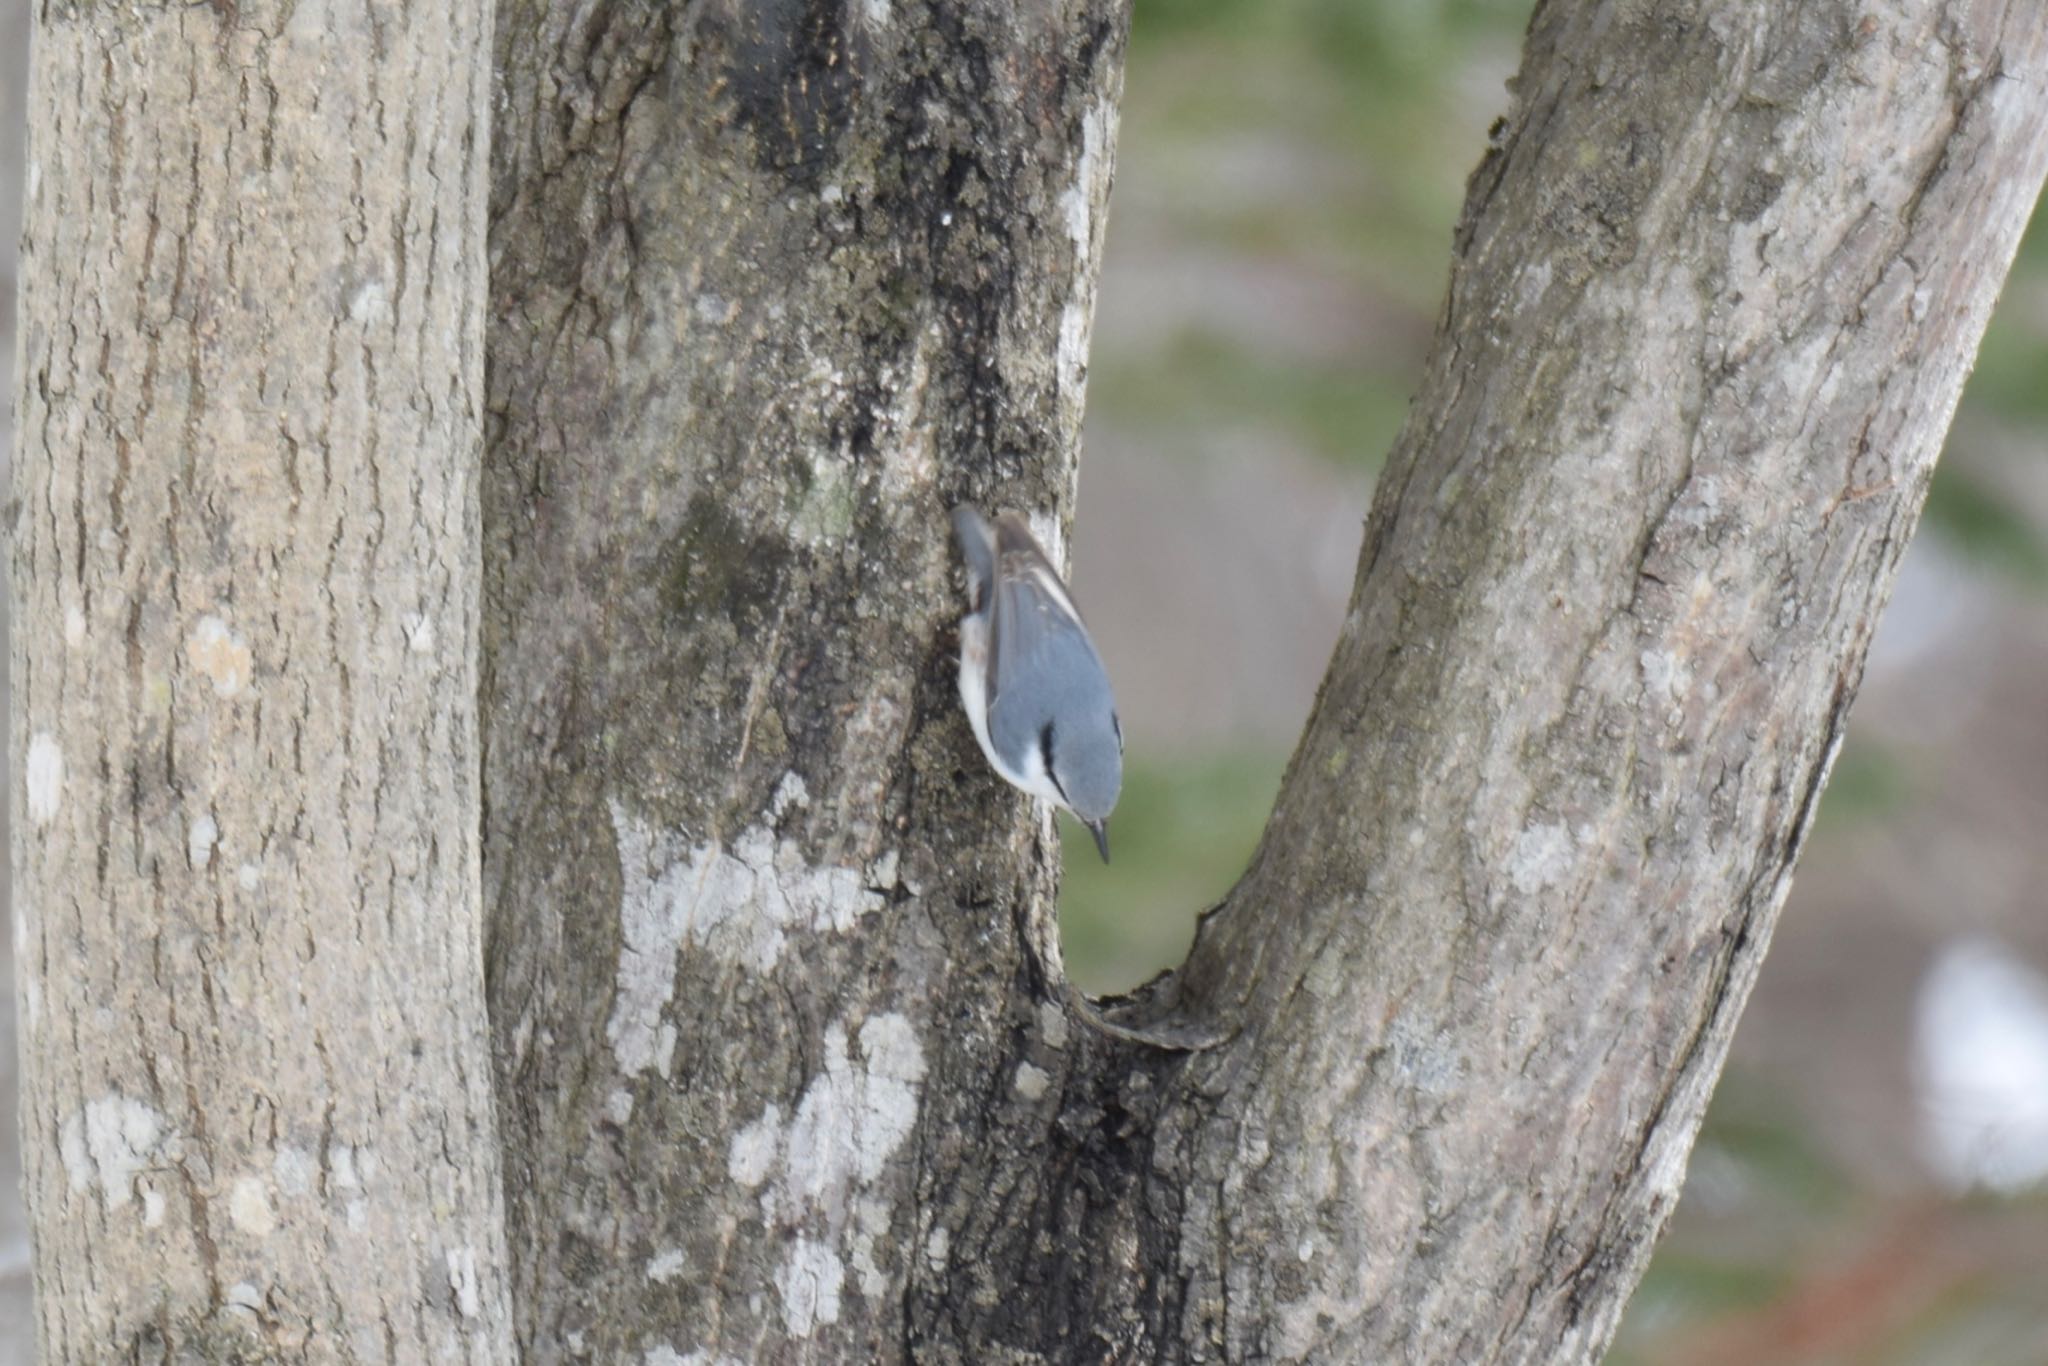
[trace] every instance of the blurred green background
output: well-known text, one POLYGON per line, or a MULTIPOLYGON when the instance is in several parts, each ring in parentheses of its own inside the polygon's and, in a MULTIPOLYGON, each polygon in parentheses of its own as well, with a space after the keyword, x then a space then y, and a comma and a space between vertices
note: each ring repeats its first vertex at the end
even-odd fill
MULTIPOLYGON (((1092 990, 1126 987, 1179 960, 1197 914, 1224 895, 1250 855, 1343 612, 1372 479, 1402 420, 1442 296, 1454 219, 1517 60, 1526 0, 1138 0, 1091 373, 1074 581, 1119 688, 1130 753, 1107 869, 1072 825, 1062 915, 1069 970, 1092 990)), ((1928 1057, 2048 1046, 2048 852, 2048 457, 2048 231, 2036 226, 2002 300, 1870 666, 1866 688, 1780 931, 1708 1119, 1679 1212, 1627 1317, 1613 1360, 1635 1363, 2048 1363, 2048 1203, 2036 1183, 1991 1196, 1932 1153, 1928 1057), (1945 1025, 1932 969, 1961 942, 1991 944, 2018 982, 2019 1017, 1945 1025)), ((1966 998, 1996 996, 1960 976, 1966 998)))

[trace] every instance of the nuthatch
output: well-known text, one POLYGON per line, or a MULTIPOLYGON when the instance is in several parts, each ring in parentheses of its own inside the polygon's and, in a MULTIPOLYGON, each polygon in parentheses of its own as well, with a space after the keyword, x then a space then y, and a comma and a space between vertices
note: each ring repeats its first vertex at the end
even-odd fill
POLYGON ((1005 512, 992 527, 976 509, 962 504, 951 514, 967 568, 970 609, 960 624, 960 694, 974 735, 995 771, 1018 789, 1069 810, 1090 830, 1105 862, 1109 859, 1106 823, 1120 792, 1123 739, 1106 670, 1066 586, 1020 515, 1005 512))

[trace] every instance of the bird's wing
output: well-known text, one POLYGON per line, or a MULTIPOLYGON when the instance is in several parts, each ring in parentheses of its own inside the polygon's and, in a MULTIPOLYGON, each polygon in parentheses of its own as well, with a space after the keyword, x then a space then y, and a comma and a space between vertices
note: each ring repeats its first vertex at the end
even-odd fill
POLYGON ((1066 698, 1087 687, 1106 689, 1103 666, 1066 589, 1055 570, 1018 519, 1007 515, 997 525, 998 569, 992 608, 989 722, 991 742, 1015 762, 1032 749, 1049 745, 1045 728, 1066 698), (1028 711, 1018 699, 1035 699, 1028 711))

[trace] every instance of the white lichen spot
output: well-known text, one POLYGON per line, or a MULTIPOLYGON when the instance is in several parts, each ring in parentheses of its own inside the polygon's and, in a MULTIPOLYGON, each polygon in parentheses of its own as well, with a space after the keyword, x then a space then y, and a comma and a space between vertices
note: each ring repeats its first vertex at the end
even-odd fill
POLYGON ((211 813, 202 812, 191 821, 187 830, 188 859, 190 866, 196 871, 203 871, 209 866, 219 837, 218 825, 211 813))
POLYGON ((186 660, 193 668, 211 681, 215 694, 223 698, 233 698, 249 685, 253 672, 252 652, 244 639, 232 630, 222 618, 211 614, 200 617, 186 640, 186 660))
POLYGON ((801 1236, 793 1242, 783 1263, 774 1274, 775 1285, 780 1297, 785 1324, 790 1334, 798 1339, 810 1337, 818 1326, 836 1323, 840 1312, 840 1294, 846 1270, 840 1258, 828 1244, 801 1236))
MULTIPOLYGON (((721 1355, 716 1355, 705 1349, 694 1349, 685 1355, 665 1344, 658 1344, 642 1353, 642 1366, 745 1366, 737 1358, 721 1355)), ((572 1350, 581 1351, 580 1343, 571 1342, 572 1350)))
POLYGON ((748 1189, 757 1188, 764 1182, 777 1161, 782 1139, 782 1112, 779 1106, 770 1104, 759 1118, 741 1129, 734 1137, 728 1155, 728 1173, 732 1180, 748 1189))
POLYGON ((409 613, 402 617, 400 624, 404 634, 408 651, 421 655, 431 655, 436 643, 436 633, 432 618, 424 613, 409 613))
POLYGON ((900 851, 891 847, 871 862, 868 871, 870 885, 879 890, 891 889, 899 885, 900 851))
POLYGON ((348 313, 351 320, 361 326, 369 326, 383 321, 390 316, 388 293, 383 280, 372 277, 360 283, 351 295, 348 305, 348 313))
POLYGON ((228 1287, 223 1296, 224 1307, 233 1313, 254 1317, 263 1313, 265 1297, 261 1289, 251 1282, 243 1281, 228 1287))
POLYGON ((1085 259, 1090 250, 1093 236, 1093 207, 1103 188, 1108 172, 1107 152, 1113 107, 1108 100, 1099 97, 1092 102, 1083 119, 1082 146, 1073 183, 1062 193, 1061 203, 1069 236, 1077 253, 1085 259))
POLYGON ((279 1146, 274 1156, 272 1166, 273 1179, 280 1193, 289 1198, 301 1198, 308 1194, 313 1187, 314 1165, 312 1155, 304 1149, 289 1145, 279 1146))
POLYGON ((64 634, 67 645, 75 649, 83 644, 86 636, 88 623, 85 614, 76 604, 66 606, 65 615, 64 634))
POLYGON ((1085 299, 1073 298, 1062 307, 1057 339, 1056 370, 1063 388, 1078 394, 1085 379, 1091 332, 1091 310, 1085 299))
POLYGON ((1027 516, 1028 525, 1033 536, 1062 574, 1069 572, 1070 568, 1063 529, 1058 517, 1047 511, 1034 509, 1027 516))
POLYGON ((1061 386, 1077 397, 1085 372, 1092 306, 1092 288, 1096 230, 1095 205, 1106 200, 1111 166, 1110 146, 1114 106, 1100 97, 1091 104, 1083 119, 1081 151, 1072 184, 1062 194, 1060 203, 1079 268, 1074 271, 1072 291, 1061 315, 1056 363, 1061 386))
POLYGON ((261 868, 255 863, 243 863, 238 868, 236 874, 237 883, 243 891, 253 891, 259 886, 261 879, 261 868))
POLYGON ((1574 847, 1570 834, 1562 825, 1538 824, 1527 828, 1518 836, 1507 866, 1508 874, 1516 889, 1524 894, 1532 894, 1544 888, 1557 885, 1569 873, 1574 847))
MULTIPOLYGON (((810 863, 796 839, 780 839, 765 823, 747 827, 729 845, 688 845, 676 835, 655 831, 613 800, 611 809, 623 883, 620 912, 622 939, 613 1007, 606 1033, 622 1072, 632 1076, 658 1064, 666 1076, 675 1036, 662 1017, 674 991, 678 954, 686 940, 702 947, 722 961, 765 972, 777 964, 792 933, 845 933, 866 913, 881 908, 882 897, 868 888, 862 869, 810 863)), ((793 773, 777 795, 784 808, 809 797, 793 773)))
POLYGON ((694 303, 694 311, 702 321, 715 325, 722 326, 731 322, 737 314, 737 308, 723 297, 714 293, 706 293, 697 296, 694 303))
POLYGON ((1296 1250, 1297 1259, 1303 1263, 1308 1263, 1313 1259, 1314 1253, 1313 1241, 1305 1237, 1299 1243, 1296 1250))
POLYGON ((103 1209, 109 1213, 131 1202, 135 1178, 156 1156, 170 1133, 165 1117, 145 1103, 113 1092, 88 1102, 60 1126, 60 1151, 72 1192, 99 1188, 103 1209))
POLYGON ((880 28, 890 23, 892 15, 892 0, 864 0, 864 14, 870 26, 880 28))
POLYGON ((838 204, 844 200, 844 190, 838 183, 828 183, 820 190, 820 198, 823 203, 830 204, 838 204))
POLYGON ((807 784, 800 774, 791 769, 781 780, 771 801, 771 817, 778 820, 793 806, 800 808, 808 808, 810 800, 807 784))
POLYGON ((144 1187, 141 1192, 144 1227, 155 1228, 162 1226, 166 1206, 165 1197, 153 1187, 144 1187))
MULTIPOLYGON (((728 1155, 728 1174, 746 1189, 759 1189, 763 1217, 772 1227, 827 1227, 846 1240, 861 1293, 872 1298, 886 1294, 889 1278, 877 1260, 877 1249, 890 1247, 891 1206, 873 1188, 915 1125, 919 1088, 925 1073, 924 1055, 911 1022, 898 1013, 872 1015, 859 1028, 850 1046, 846 1026, 836 1022, 825 1029, 825 1070, 812 1079, 787 1125, 774 1104, 736 1135, 728 1155)), ((834 1316, 846 1264, 832 1251, 831 1302, 834 1316)))
POLYGON ((1655 700, 1666 703, 1682 700, 1690 685, 1690 672, 1686 665, 1673 651, 1666 649, 1644 650, 1638 657, 1645 685, 1655 700))
POLYGON ((852 1246, 851 1265, 863 1296, 871 1300, 878 1299, 887 1293, 889 1286, 888 1276, 876 1258, 876 1248, 891 1246, 889 1238, 890 1213, 888 1204, 881 1199, 864 1196, 856 1204, 855 1229, 852 1246))
POLYGON ((1064 1048, 1068 1040, 1068 1023, 1065 1011, 1059 1003, 1051 1000, 1043 1000, 1038 1004, 1037 1013, 1041 1036, 1048 1047, 1055 1049, 1064 1048))
POLYGON ((61 750, 55 738, 47 732, 40 732, 31 739, 24 766, 27 810, 32 824, 39 827, 48 825, 55 817, 61 805, 64 776, 64 762, 61 750))
POLYGON ((481 1313, 481 1293, 476 1253, 473 1247, 464 1246, 450 1249, 446 1253, 448 1283, 460 1313, 467 1319, 477 1319, 481 1313))
POLYGON ((607 1120, 614 1125, 622 1128, 629 1122, 635 1106, 634 1096, 631 1091, 620 1088, 611 1091, 607 1096, 604 1108, 604 1113, 607 1120))
POLYGON ((1018 1065, 1012 1084, 1017 1093, 1027 1101, 1034 1102, 1043 1099, 1049 1089, 1050 1077, 1045 1071, 1028 1062, 1023 1062, 1018 1065))
POLYGON ((270 1202, 266 1185, 259 1176, 246 1175, 235 1179, 230 1191, 229 1210, 231 1220, 238 1229, 254 1237, 266 1237, 276 1229, 276 1217, 270 1202))
POLYGON ((945 1226, 935 1226, 927 1237, 924 1250, 927 1265, 934 1270, 943 1270, 947 1264, 950 1248, 950 1232, 945 1226))
POLYGON ((344 1213, 346 1225, 352 1231, 363 1231, 367 1225, 367 1202, 360 1198, 350 1200, 346 1203, 344 1213))
POLYGON ((682 1276, 686 1266, 686 1256, 682 1249, 671 1247, 658 1252, 648 1263, 646 1273, 650 1280, 663 1285, 682 1276))

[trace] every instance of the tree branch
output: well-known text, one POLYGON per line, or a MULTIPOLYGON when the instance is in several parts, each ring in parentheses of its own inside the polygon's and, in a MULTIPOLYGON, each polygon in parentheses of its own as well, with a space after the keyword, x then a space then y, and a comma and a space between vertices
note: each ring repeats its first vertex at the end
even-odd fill
POLYGON ((1189 1308, 1228 1359, 1581 1360, 1602 1350, 1676 1197, 1689 1147, 1784 897, 1884 603, 1979 338, 2048 166, 2048 16, 2008 3, 1710 3, 1625 9, 1552 0, 1534 17, 1514 108, 1472 181, 1448 300, 1425 383, 1378 488, 1352 604, 1318 701, 1252 869, 1204 932, 1172 995, 1243 1026, 1234 1048, 1194 1060, 1174 1083, 1173 1154, 1153 1182, 1190 1192, 1176 1231, 1189 1308))

